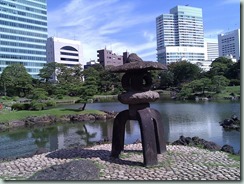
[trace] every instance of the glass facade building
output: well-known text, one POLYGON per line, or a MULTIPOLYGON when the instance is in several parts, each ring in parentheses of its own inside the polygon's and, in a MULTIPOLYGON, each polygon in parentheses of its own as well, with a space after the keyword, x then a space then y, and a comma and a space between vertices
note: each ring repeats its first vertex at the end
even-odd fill
POLYGON ((5 67, 12 64, 19 63, 24 65, 28 73, 32 75, 33 77, 37 77, 37 75, 46 62, 46 43, 48 34, 47 33, 47 5, 46 0, 0 0, 0 72, 1 74, 5 67))
POLYGON ((219 50, 219 56, 231 56, 236 59, 239 60, 240 58, 240 29, 237 29, 223 34, 219 34, 218 36, 218 40, 219 46, 218 44, 219 50))
POLYGON ((177 61, 182 59, 190 61, 204 61, 204 35, 203 28, 202 9, 188 6, 176 6, 170 10, 170 14, 162 14, 156 18, 156 24, 157 46, 157 57, 158 61, 164 64, 177 61))

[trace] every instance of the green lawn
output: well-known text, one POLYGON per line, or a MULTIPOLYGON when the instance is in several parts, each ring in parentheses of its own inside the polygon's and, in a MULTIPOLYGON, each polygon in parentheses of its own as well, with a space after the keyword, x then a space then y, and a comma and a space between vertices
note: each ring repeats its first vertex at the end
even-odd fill
POLYGON ((82 111, 77 109, 69 109, 56 108, 52 109, 39 111, 0 111, 0 122, 4 123, 15 120, 20 120, 24 119, 29 116, 40 116, 51 115, 59 117, 63 115, 76 114, 103 114, 104 112, 97 110, 86 110, 82 111))
POLYGON ((235 96, 239 96, 240 98, 240 90, 241 90, 240 86, 227 86, 221 93, 214 95, 219 99, 224 99, 226 97, 230 97, 230 95, 232 92, 235 96))

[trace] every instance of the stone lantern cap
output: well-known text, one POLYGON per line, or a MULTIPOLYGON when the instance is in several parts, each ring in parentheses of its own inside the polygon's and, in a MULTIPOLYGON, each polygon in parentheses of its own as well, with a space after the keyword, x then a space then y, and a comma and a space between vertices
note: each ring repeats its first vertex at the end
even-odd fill
POLYGON ((135 71, 139 71, 155 70, 167 70, 167 67, 161 63, 157 62, 149 61, 144 61, 139 57, 135 54, 133 53, 131 54, 130 54, 126 61, 127 62, 123 65, 118 66, 110 68, 110 72, 116 73, 131 72, 135 71))

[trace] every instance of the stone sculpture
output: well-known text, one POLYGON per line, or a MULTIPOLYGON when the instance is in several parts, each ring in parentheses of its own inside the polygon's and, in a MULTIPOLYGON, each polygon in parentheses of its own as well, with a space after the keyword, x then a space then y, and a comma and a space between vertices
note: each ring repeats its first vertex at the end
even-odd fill
POLYGON ((118 96, 118 99, 121 103, 129 105, 129 109, 121 112, 117 115, 114 121, 113 129, 112 146, 111 157, 118 158, 120 153, 124 150, 124 145, 125 125, 128 120, 136 120, 139 122, 141 134, 143 152, 144 164, 146 166, 150 166, 157 165, 157 155, 166 151, 166 142, 164 136, 164 131, 162 119, 160 114, 157 110, 150 108, 150 102, 156 101, 159 97, 158 93, 150 90, 152 83, 152 79, 149 70, 165 70, 168 68, 161 63, 155 62, 145 62, 139 57, 134 53, 129 55, 125 64, 123 65, 111 68, 110 71, 116 73, 125 73, 122 78, 122 86, 126 91, 118 96))

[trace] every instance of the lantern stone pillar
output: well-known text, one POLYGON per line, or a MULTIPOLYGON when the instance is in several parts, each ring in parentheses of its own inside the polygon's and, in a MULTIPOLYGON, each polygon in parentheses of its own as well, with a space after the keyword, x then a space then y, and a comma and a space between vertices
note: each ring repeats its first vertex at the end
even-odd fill
POLYGON ((119 101, 124 104, 128 104, 129 108, 121 112, 115 117, 113 127, 112 146, 111 157, 118 158, 120 154, 124 149, 125 124, 129 120, 137 120, 139 124, 141 135, 143 154, 144 161, 143 159, 144 166, 152 166, 158 164, 157 155, 162 153, 166 151, 166 143, 164 135, 164 129, 162 120, 161 115, 158 111, 150 107, 150 102, 153 102, 160 98, 157 92, 150 90, 152 83, 152 79, 149 70, 166 70, 167 68, 162 64, 157 62, 141 61, 143 60, 133 53, 127 58, 127 62, 123 65, 111 68, 110 71, 116 73, 125 73, 123 76, 121 81, 123 89, 127 91, 117 96, 119 101))

